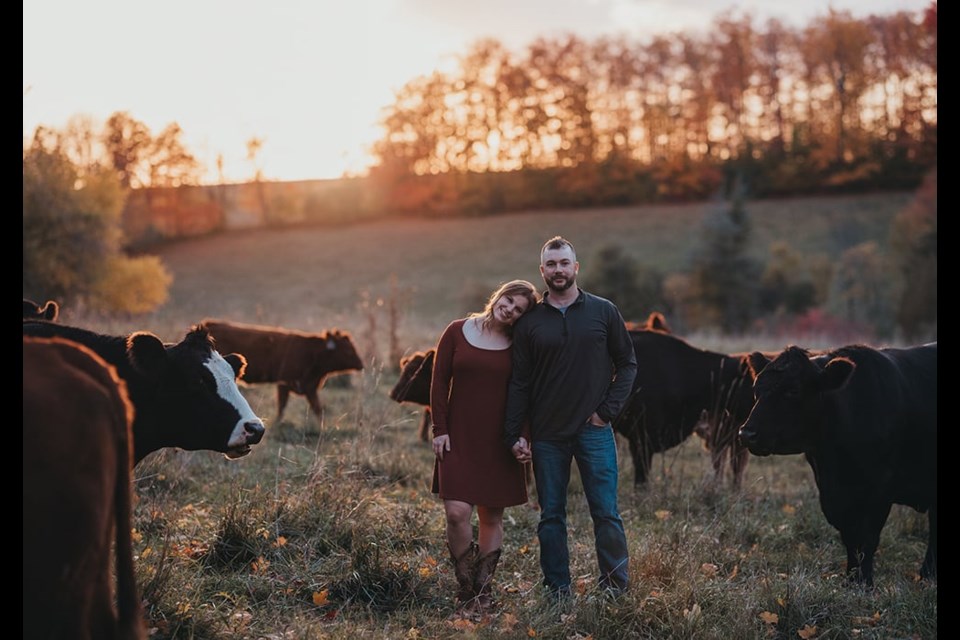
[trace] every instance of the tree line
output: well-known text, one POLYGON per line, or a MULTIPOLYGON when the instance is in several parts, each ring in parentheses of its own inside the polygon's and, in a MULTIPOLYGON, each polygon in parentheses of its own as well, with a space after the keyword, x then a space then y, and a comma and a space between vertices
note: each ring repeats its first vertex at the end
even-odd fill
POLYGON ((416 78, 401 88, 383 116, 384 137, 374 146, 379 162, 372 174, 395 189, 393 201, 457 211, 459 195, 481 195, 480 209, 494 209, 523 188, 545 196, 553 189, 578 205, 687 200, 704 198, 735 175, 746 179, 754 196, 788 195, 840 189, 915 188, 936 159, 937 117, 937 3, 918 14, 903 12, 854 20, 850 13, 832 10, 801 28, 789 28, 774 19, 759 27, 750 15, 720 15, 704 37, 675 32, 640 42, 618 36, 588 41, 575 36, 537 39, 521 52, 510 51, 495 39, 479 40, 460 60, 456 71, 416 78), (521 178, 448 178, 495 172, 529 173, 522 187, 513 184, 521 178))
POLYGON ((652 309, 666 313, 671 326, 682 335, 697 330, 718 329, 733 336, 752 333, 831 336, 834 340, 869 340, 899 336, 910 341, 935 339, 937 328, 937 168, 929 172, 909 203, 893 217, 888 230, 890 251, 884 251, 875 239, 852 244, 833 260, 825 254, 805 254, 784 238, 771 243, 765 263, 751 256, 753 222, 742 185, 735 188, 731 198, 712 201, 695 236, 691 255, 683 270, 665 274, 654 265, 642 264, 628 255, 619 244, 612 243, 600 249, 584 282, 589 290, 616 301, 626 318, 644 318, 652 309))

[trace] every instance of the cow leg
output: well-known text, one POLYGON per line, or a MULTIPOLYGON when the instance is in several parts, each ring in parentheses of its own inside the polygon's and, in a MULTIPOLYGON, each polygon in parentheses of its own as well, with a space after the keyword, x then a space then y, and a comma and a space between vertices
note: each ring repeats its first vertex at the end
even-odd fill
POLYGON ((651 449, 644 439, 636 436, 631 442, 631 453, 634 461, 635 473, 635 487, 644 486, 647 482, 652 464, 653 453, 651 449))
POLYGON ((865 577, 862 565, 863 557, 862 546, 857 537, 848 528, 841 531, 841 539, 845 547, 847 556, 846 569, 846 575, 849 582, 854 583, 861 583, 865 582, 865 577))
POLYGON ((855 525, 846 527, 841 533, 841 537, 847 549, 847 575, 849 580, 855 583, 860 583, 867 587, 873 587, 873 563, 875 553, 879 545, 880 533, 888 517, 892 503, 877 505, 870 505, 865 508, 862 518, 858 518, 855 525))
POLYGON ((277 385, 277 392, 278 408, 275 422, 279 423, 286 408, 291 390, 289 386, 282 382, 277 385))
POLYGON ((731 464, 732 480, 734 488, 740 488, 742 483, 742 479, 749 461, 749 450, 735 442, 729 448, 731 464))
POLYGON ((937 542, 937 508, 935 504, 930 509, 928 517, 929 529, 928 544, 924 560, 920 570, 920 576, 924 579, 936 580, 937 576, 937 559, 938 555, 937 542))
POLYGON ((429 436, 431 427, 431 416, 429 407, 425 407, 421 420, 419 431, 419 436, 421 441, 426 442, 430 440, 429 436))
POLYGON ((714 470, 714 481, 717 483, 721 483, 723 479, 724 471, 726 464, 726 460, 727 450, 724 448, 718 448, 714 442, 714 445, 710 452, 712 465, 714 470))
POLYGON ((318 390, 314 389, 312 392, 308 391, 304 395, 308 402, 312 413, 319 419, 322 410, 320 401, 318 395, 318 390))

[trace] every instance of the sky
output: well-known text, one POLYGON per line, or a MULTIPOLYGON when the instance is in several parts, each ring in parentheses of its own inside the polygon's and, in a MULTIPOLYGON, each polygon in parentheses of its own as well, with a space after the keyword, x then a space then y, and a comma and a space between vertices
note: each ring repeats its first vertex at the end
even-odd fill
POLYGON ((84 116, 101 125, 111 114, 123 110, 157 134, 172 122, 180 124, 185 145, 208 169, 203 182, 217 182, 217 158, 222 155, 224 179, 229 182, 249 181, 259 169, 268 180, 311 180, 362 174, 371 161, 368 148, 383 135, 377 121, 405 83, 436 70, 456 70, 456 58, 481 38, 494 38, 518 54, 535 39, 573 33, 585 39, 622 35, 639 39, 676 31, 703 32, 722 12, 751 13, 759 26, 772 17, 792 26, 802 26, 832 9, 858 16, 922 11, 930 0, 270 0, 80 0, 23 0, 23 134, 26 142, 39 124, 61 130, 72 117, 84 116), (263 143, 254 164, 247 155, 247 142, 256 137, 263 143))

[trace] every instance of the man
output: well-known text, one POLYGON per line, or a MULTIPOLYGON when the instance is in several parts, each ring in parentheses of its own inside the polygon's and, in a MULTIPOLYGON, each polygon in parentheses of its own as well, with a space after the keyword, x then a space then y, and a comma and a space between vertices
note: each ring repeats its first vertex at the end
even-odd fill
POLYGON ((565 600, 570 594, 571 583, 566 521, 567 492, 572 460, 576 461, 593 522, 601 588, 619 594, 628 586, 628 549, 617 502, 618 480, 617 451, 611 422, 626 402, 638 368, 632 343, 619 310, 612 302, 581 290, 575 283, 579 267, 573 245, 559 235, 547 241, 541 249, 540 271, 547 288, 540 302, 514 324, 512 370, 507 399, 504 441, 520 463, 532 459, 541 513, 538 528, 540 560, 544 583, 553 595, 565 600), (529 421, 531 442, 520 435, 523 422, 529 421))

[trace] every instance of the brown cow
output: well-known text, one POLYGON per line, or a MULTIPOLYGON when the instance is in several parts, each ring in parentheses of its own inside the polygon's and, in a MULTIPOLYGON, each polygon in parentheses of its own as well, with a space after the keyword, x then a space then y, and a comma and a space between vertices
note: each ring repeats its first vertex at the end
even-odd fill
POLYGON ((83 640, 143 638, 145 633, 134 571, 131 532, 133 444, 132 427, 134 408, 127 395, 126 385, 113 368, 91 350, 79 344, 59 338, 23 337, 23 638, 73 638, 83 640), (116 555, 116 611, 114 605, 112 545, 116 555))
POLYGON ((281 420, 291 392, 305 397, 314 415, 319 418, 321 409, 318 393, 328 375, 363 370, 363 365, 350 334, 334 329, 319 333, 308 333, 276 327, 245 324, 206 318, 201 324, 210 331, 218 349, 239 353, 245 356, 247 365, 243 379, 244 383, 277 383, 277 422, 281 420))

